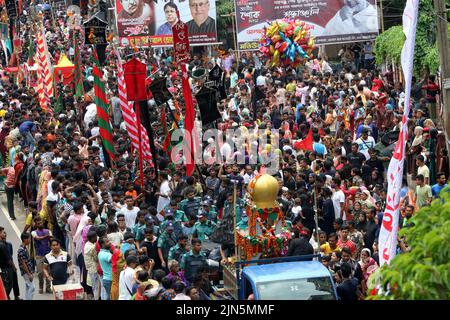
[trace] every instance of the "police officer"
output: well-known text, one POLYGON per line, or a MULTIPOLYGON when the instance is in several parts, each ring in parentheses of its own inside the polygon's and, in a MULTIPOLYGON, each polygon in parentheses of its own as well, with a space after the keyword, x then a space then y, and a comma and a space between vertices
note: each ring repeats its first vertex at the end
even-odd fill
POLYGON ((169 223, 158 239, 158 254, 161 261, 161 265, 163 268, 167 268, 168 255, 170 248, 176 245, 177 243, 177 239, 174 233, 174 229, 173 224, 169 223))
POLYGON ((184 211, 179 209, 179 201, 173 199, 169 202, 171 203, 163 209, 166 213, 168 209, 171 209, 174 214, 175 221, 179 221, 184 223, 189 221, 184 211))
POLYGON ((200 213, 204 211, 206 215, 208 220, 215 222, 217 222, 217 211, 214 205, 213 206, 211 202, 208 198, 207 200, 203 200, 201 203, 200 213))
POLYGON ((198 210, 200 206, 201 198, 199 197, 195 197, 195 188, 191 186, 185 188, 185 198, 187 199, 182 200, 179 205, 180 209, 180 210, 185 211, 184 212, 188 218, 197 215, 198 210))
POLYGON ((197 215, 198 221, 195 223, 193 233, 193 237, 197 238, 203 241, 209 238, 214 231, 216 227, 216 223, 212 221, 207 219, 207 213, 204 211, 202 211, 197 215))
POLYGON ((166 228, 169 224, 173 226, 174 230, 175 237, 178 237, 183 232, 182 229, 181 221, 176 220, 175 216, 174 215, 174 211, 169 206, 169 208, 165 210, 165 214, 164 219, 161 223, 159 227, 159 230, 161 234, 166 230, 166 228))
POLYGON ((183 256, 185 254, 189 252, 189 247, 187 246, 187 242, 188 238, 186 235, 182 234, 178 237, 178 243, 174 246, 170 248, 168 256, 168 260, 175 260, 179 262, 177 263, 180 263, 183 256))
POLYGON ((183 272, 186 279, 190 284, 192 283, 194 278, 198 273, 199 269, 202 267, 207 267, 207 259, 205 253, 201 252, 202 246, 202 241, 198 239, 194 239, 191 241, 192 249, 188 253, 184 254, 181 260, 180 267, 183 272))
POLYGON ((153 231, 154 236, 156 237, 158 236, 160 232, 159 227, 155 225, 155 222, 153 218, 150 214, 146 214, 144 219, 145 223, 145 227, 139 229, 139 233, 140 234, 136 235, 137 240, 138 238, 142 240, 145 239, 145 229, 148 228, 152 229, 153 231))

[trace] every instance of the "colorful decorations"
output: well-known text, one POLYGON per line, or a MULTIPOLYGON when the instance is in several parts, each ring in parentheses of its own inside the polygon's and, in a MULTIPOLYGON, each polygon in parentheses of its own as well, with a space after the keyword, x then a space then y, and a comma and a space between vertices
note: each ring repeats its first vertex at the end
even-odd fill
POLYGON ((277 208, 278 206, 276 200, 278 196, 279 186, 277 179, 270 175, 266 174, 261 174, 263 175, 258 175, 250 181, 248 191, 254 203, 257 208, 277 208))
POLYGON ((287 253, 288 245, 291 238, 291 234, 288 227, 285 222, 283 214, 276 200, 278 196, 279 186, 277 179, 267 174, 259 174, 249 182, 246 204, 246 214, 248 218, 248 229, 244 230, 238 230, 237 235, 237 243, 246 260, 254 259, 257 254, 261 254, 261 258, 266 258, 283 256, 287 253))
POLYGON ((260 51, 269 58, 272 66, 291 66, 295 68, 312 58, 312 51, 314 48, 314 39, 311 37, 310 32, 311 26, 307 25, 304 21, 291 19, 278 19, 270 23, 268 27, 265 27, 265 33, 260 41, 259 48, 260 51))

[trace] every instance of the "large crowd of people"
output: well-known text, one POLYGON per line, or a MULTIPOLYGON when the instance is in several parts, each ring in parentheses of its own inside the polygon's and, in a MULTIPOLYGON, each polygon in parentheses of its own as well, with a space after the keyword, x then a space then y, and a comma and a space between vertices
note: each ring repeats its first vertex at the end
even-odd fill
MULTIPOLYGON (((108 45, 103 72, 111 108, 110 116, 117 159, 113 162, 109 160, 99 134, 99 123, 89 106, 93 103, 92 47, 86 46, 81 49, 85 96, 76 100, 71 86, 64 87, 62 112, 52 115, 42 111, 35 88, 17 80, 17 75, 0 68, 0 153, 8 213, 12 221, 19 215, 26 215, 20 247, 12 248, 4 229, 0 226, 0 266, 7 295, 31 300, 36 289, 42 294, 51 293, 50 285, 66 284, 71 279, 81 283, 89 300, 204 300, 225 298, 215 290, 220 280, 220 269, 234 252, 228 241, 211 242, 211 237, 222 222, 224 209, 233 205, 233 181, 238 181, 238 212, 249 182, 260 172, 260 165, 207 162, 198 165, 193 175, 187 177, 185 166, 171 163, 168 153, 163 147, 165 133, 161 125, 160 108, 150 99, 149 106, 156 152, 156 166, 146 165, 142 173, 139 169, 139 157, 131 145, 121 112, 118 95, 116 55, 108 45), (26 287, 18 288, 18 277, 23 277, 26 287), (144 189, 140 183, 141 173, 145 178, 144 189)), ((196 70, 203 67, 208 73, 216 64, 224 69, 226 97, 217 103, 221 117, 214 126, 222 132, 228 128, 276 129, 280 148, 264 150, 279 157, 280 170, 274 175, 280 183, 279 202, 285 219, 290 221, 293 236, 287 254, 320 253, 322 263, 332 272, 340 299, 363 299, 367 290, 367 278, 379 267, 377 240, 385 207, 387 187, 386 172, 398 136, 404 105, 404 90, 400 81, 395 80, 392 68, 383 71, 374 62, 371 43, 343 47, 339 54, 341 61, 333 65, 323 53, 297 69, 271 67, 259 52, 216 51, 211 54, 193 54, 189 66, 190 81, 193 92, 203 83, 192 76, 196 70), (312 131, 311 151, 297 148, 312 131), (318 230, 315 221, 315 213, 318 217, 318 230)), ((414 79, 412 91, 413 106, 408 124, 407 159, 402 192, 400 228, 412 226, 411 219, 419 209, 430 204, 447 184, 448 160, 444 135, 438 126, 440 95, 435 76, 427 75, 422 79, 414 79)), ((174 62, 172 50, 143 49, 138 56, 148 65, 148 74, 156 73, 167 77, 167 86, 181 109, 181 123, 184 116, 184 103, 180 72, 174 62)), ((56 64, 62 53, 73 59, 74 50, 64 11, 45 17, 46 35, 52 63, 56 64)), ((403 239, 399 239, 399 252, 409 250, 403 239)), ((32 29, 25 29, 23 35, 26 40, 32 29)), ((22 60, 28 59, 28 52, 23 51, 22 60)), ((227 151, 226 141, 220 150, 227 151)))

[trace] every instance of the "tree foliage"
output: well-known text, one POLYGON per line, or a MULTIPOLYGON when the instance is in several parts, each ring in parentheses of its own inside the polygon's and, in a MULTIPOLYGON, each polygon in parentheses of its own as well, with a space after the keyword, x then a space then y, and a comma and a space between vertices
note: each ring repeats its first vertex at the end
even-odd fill
MULTIPOLYGON (((230 16, 226 17, 222 17, 222 15, 227 15, 234 12, 234 1, 230 0, 219 0, 216 4, 217 20, 217 24, 218 40, 224 42, 230 39, 227 31, 228 27, 232 26, 232 21, 230 16)), ((231 41, 232 47, 234 45, 231 41)))
MULTIPOLYGON (((421 0, 419 3, 419 13, 417 25, 414 58, 414 70, 415 74, 422 74, 422 70, 426 70, 431 73, 435 73, 439 67, 439 53, 436 44, 436 16, 433 4, 433 0, 421 0)), ((383 63, 384 61, 393 59, 396 63, 400 62, 400 57, 405 37, 401 26, 393 26, 377 37, 375 46, 376 52, 376 59, 378 64, 383 63)), ((403 5, 404 8, 404 0, 403 5)))
POLYGON ((382 33, 376 38, 375 45, 375 50, 376 60, 377 64, 381 64, 388 59, 393 59, 396 63, 400 62, 400 57, 403 44, 405 40, 405 35, 404 35, 402 26, 394 26, 382 33))
POLYGON ((441 199, 433 202, 431 206, 423 208, 412 218, 415 226, 400 230, 399 236, 405 236, 411 251, 397 255, 391 262, 389 266, 382 266, 369 280, 369 294, 368 299, 381 300, 389 300, 398 299, 413 300, 450 299, 450 189, 446 188, 441 193, 441 199))

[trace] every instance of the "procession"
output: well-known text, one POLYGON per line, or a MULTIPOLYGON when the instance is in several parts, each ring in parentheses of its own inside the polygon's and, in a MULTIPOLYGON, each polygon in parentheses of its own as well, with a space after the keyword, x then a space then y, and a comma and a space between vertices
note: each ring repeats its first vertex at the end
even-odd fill
MULTIPOLYGON (((447 199, 450 164, 448 153, 450 120, 449 10, 441 0, 374 1, 368 0, 287 1, 283 0, 65 0, 0 0, 0 300, 341 300, 450 300, 450 260, 447 199)), ((216 310, 184 304, 176 314, 212 315, 216 310)), ((267 315, 274 310, 268 305, 244 309, 267 315)), ((227 317, 237 311, 225 307, 227 317)))

